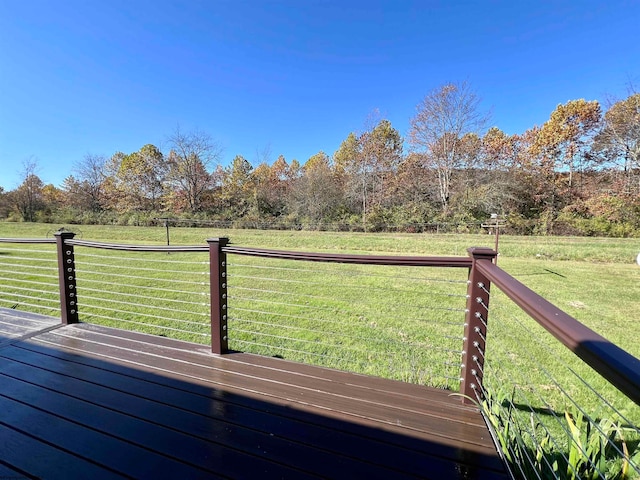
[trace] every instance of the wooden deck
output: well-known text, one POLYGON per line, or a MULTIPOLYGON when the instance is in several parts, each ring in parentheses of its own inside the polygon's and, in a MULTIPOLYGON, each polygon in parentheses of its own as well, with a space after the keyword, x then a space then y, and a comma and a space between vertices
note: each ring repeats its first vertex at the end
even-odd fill
POLYGON ((205 346, 86 324, 63 326, 56 319, 0 308, 0 478, 127 478, 395 478, 471 479, 508 478, 479 412, 440 390, 299 364, 279 359, 235 352, 221 357, 210 354, 205 346))

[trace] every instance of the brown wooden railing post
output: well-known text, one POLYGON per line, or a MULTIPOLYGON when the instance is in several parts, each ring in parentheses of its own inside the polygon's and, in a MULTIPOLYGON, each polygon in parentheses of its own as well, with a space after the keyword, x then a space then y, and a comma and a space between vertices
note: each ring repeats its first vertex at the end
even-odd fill
POLYGON ((222 252, 222 248, 228 244, 229 238, 215 238, 213 239, 208 239, 210 258, 210 280, 211 336, 211 348, 213 353, 220 354, 228 353, 227 309, 227 267, 226 254, 222 252))
POLYGON ((74 251, 73 245, 66 244, 66 241, 74 238, 75 233, 67 231, 58 231, 53 234, 56 238, 58 262, 58 271, 61 312, 61 319, 63 324, 67 324, 78 323, 78 301, 77 296, 74 251))
POLYGON ((496 252, 488 248, 472 247, 467 250, 473 261, 470 271, 468 286, 461 372, 461 381, 460 392, 463 396, 463 403, 469 403, 482 398, 482 383, 484 363, 485 343, 489 310, 489 300, 490 282, 476 267, 477 262, 484 260, 491 262, 496 258, 496 252))

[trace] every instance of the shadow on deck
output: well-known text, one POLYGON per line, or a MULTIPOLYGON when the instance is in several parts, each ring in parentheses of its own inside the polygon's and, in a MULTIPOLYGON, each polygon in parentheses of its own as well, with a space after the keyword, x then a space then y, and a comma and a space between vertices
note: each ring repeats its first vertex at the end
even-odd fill
POLYGON ((0 477, 85 478, 125 477, 148 478, 459 478, 463 479, 508 478, 480 413, 444 391, 405 383, 315 367, 277 359, 241 353, 213 356, 205 346, 88 324, 60 325, 59 320, 9 309, 0 309, 0 477))

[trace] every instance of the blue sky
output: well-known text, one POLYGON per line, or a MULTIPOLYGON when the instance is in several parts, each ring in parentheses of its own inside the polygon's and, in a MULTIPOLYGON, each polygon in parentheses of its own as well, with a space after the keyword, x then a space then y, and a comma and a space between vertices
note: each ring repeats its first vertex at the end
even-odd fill
POLYGON ((428 92, 447 82, 469 81, 492 116, 491 123, 512 134, 545 122, 557 104, 579 98, 604 100, 609 95, 625 98, 628 81, 640 85, 640 2, 614 1, 352 1, 218 1, 68 0, 62 1, 0 0, 0 185, 9 190, 19 186, 22 161, 36 159, 41 180, 58 186, 87 153, 111 156, 115 151, 133 152, 149 142, 166 150, 166 138, 179 124, 182 130, 200 129, 210 134, 225 149, 220 163, 226 164, 238 153, 255 163, 259 152, 269 151, 271 162, 280 154, 303 163, 320 149, 332 155, 349 132, 362 130, 375 108, 405 136, 416 106, 428 92))

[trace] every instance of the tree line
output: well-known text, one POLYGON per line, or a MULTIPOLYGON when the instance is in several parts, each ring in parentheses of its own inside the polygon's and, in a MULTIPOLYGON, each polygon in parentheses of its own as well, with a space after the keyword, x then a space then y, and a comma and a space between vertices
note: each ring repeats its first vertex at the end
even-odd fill
POLYGON ((640 236, 640 94, 631 89, 627 98, 608 101, 603 107, 598 101, 572 100, 557 106, 545 123, 518 134, 507 134, 497 127, 486 128, 488 119, 480 107, 480 99, 467 83, 441 85, 426 95, 418 106, 405 139, 386 118, 375 118, 360 132, 350 132, 332 156, 321 151, 302 163, 279 156, 274 162, 263 161, 256 165, 238 154, 227 167, 219 164, 222 150, 209 134, 198 130, 184 132, 178 128, 168 139, 168 153, 150 144, 130 153, 117 152, 110 157, 88 154, 76 164, 61 186, 45 185, 37 175, 37 162, 25 161, 22 185, 7 193, 0 187, 0 218, 16 221, 39 221, 61 223, 99 223, 148 224, 158 218, 217 221, 236 227, 256 227, 419 232, 440 224, 462 230, 474 229, 493 214, 501 215, 510 231, 523 234, 558 234, 640 236))

